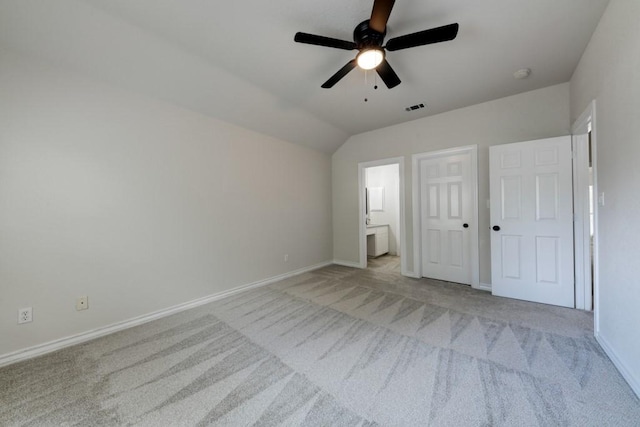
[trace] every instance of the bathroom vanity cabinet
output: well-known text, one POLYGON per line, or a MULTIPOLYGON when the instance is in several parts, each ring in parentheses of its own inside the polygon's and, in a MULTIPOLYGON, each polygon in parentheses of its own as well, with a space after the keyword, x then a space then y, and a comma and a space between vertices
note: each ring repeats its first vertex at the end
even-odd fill
POLYGON ((389 229, 388 225, 372 224, 367 224, 367 256, 372 257, 377 257, 389 252, 389 229))

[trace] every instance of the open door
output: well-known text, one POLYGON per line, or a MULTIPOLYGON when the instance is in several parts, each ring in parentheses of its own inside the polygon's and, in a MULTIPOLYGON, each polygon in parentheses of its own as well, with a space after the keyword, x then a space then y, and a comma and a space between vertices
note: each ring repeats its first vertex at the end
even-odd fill
POLYGON ((494 295, 568 307, 575 307, 573 236, 573 201, 571 136, 546 139, 490 147, 491 250, 492 291, 494 295))

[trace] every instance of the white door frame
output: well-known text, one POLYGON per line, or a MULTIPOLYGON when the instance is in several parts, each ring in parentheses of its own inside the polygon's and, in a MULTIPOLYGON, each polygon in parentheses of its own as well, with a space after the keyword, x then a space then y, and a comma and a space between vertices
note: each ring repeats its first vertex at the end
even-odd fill
MULTIPOLYGON (((589 256, 589 247, 590 243, 588 237, 584 235, 586 230, 588 234, 589 216, 580 208, 588 205, 589 201, 582 188, 574 187, 574 211, 576 215, 575 228, 574 232, 576 237, 574 250, 575 254, 576 286, 576 309, 589 309, 591 298, 591 287, 590 274, 582 273, 590 268, 591 256, 593 256, 593 290, 594 328, 597 335, 599 328, 598 314, 599 302, 599 288, 598 273, 599 269, 598 256, 598 217, 599 197, 597 175, 597 153, 596 146, 597 142, 596 121, 596 101, 593 100, 572 126, 572 131, 574 146, 574 154, 578 159, 588 157, 588 147, 576 143, 576 136, 588 134, 588 125, 591 124, 591 148, 593 179, 594 219, 593 254, 589 256)), ((581 183, 588 185, 588 176, 583 176, 578 169, 574 167, 574 183, 577 185, 581 183)))
POLYGON ((407 252, 406 248, 405 223, 405 216, 404 212, 405 202, 404 157, 397 157, 358 163, 358 184, 359 240, 359 268, 367 268, 366 214, 364 194, 366 190, 366 168, 395 164, 399 164, 399 220, 400 248, 401 274, 406 276, 411 274, 407 273, 406 260, 406 256, 407 252))
POLYGON ((479 229, 478 198, 478 180, 477 145, 470 145, 461 147, 422 153, 412 155, 412 193, 413 215, 413 237, 414 271, 417 277, 423 277, 422 264, 421 230, 422 224, 420 210, 421 203, 420 196, 421 183, 419 169, 419 161, 446 156, 462 154, 470 154, 471 171, 470 175, 471 181, 470 185, 473 202, 473 223, 475 227, 475 232, 470 232, 470 244, 471 284, 472 288, 487 290, 479 284, 479 229))

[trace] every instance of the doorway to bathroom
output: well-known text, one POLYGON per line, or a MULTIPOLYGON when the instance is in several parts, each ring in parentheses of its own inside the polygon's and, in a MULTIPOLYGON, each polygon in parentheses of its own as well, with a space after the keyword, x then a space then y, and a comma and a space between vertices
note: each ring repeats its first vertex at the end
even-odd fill
POLYGON ((405 275, 406 268, 404 260, 405 249, 404 242, 404 158, 394 158, 368 162, 360 163, 359 167, 360 253, 360 268, 376 268, 380 267, 396 269, 401 273, 405 275))

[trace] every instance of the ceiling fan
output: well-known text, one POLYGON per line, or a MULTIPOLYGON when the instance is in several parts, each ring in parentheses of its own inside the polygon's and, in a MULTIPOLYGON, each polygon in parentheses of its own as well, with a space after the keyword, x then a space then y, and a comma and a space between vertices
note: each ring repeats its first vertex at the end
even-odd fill
POLYGON ((357 66, 368 71, 374 68, 389 89, 396 87, 401 81, 385 58, 385 51, 394 51, 429 44, 452 40, 456 37, 459 27, 457 23, 400 36, 391 39, 383 46, 384 38, 386 34, 386 25, 392 10, 395 0, 374 0, 371 18, 357 25, 353 34, 354 42, 300 32, 295 33, 294 42, 310 44, 348 50, 359 50, 358 54, 323 84, 321 88, 331 88, 357 66))

